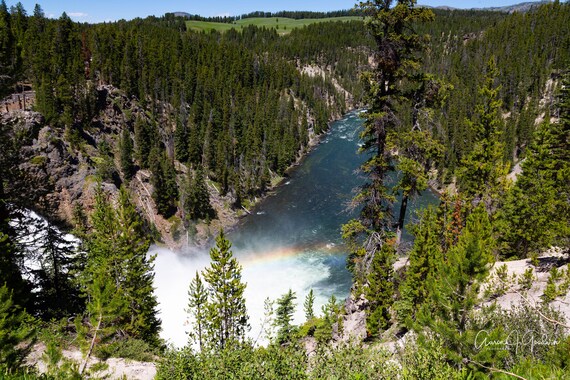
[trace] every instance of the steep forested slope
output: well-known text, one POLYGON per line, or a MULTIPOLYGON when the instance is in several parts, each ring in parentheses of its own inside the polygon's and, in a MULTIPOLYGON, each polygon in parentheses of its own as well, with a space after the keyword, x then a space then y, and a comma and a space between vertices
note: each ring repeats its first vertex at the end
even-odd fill
MULTIPOLYGON (((323 43, 316 36, 324 30, 313 27, 297 31, 287 38, 280 38, 275 31, 251 27, 225 33, 187 33, 182 18, 167 17, 94 25, 76 25, 65 14, 56 20, 46 19, 38 6, 30 17, 20 5, 8 11, 4 5, 2 9, 6 75, 2 88, 5 95, 17 83, 28 82, 35 91, 35 109, 43 115, 42 124, 50 126, 67 147, 67 153, 87 171, 81 177, 94 175, 118 185, 135 177, 140 170, 143 178, 150 178, 154 204, 143 208, 149 220, 155 220, 153 213, 190 223, 188 193, 184 185, 201 167, 212 182, 209 187, 213 193, 228 198, 222 202, 237 208, 265 191, 273 178, 283 175, 285 169, 307 150, 312 139, 327 129, 328 122, 359 102, 358 69, 367 63, 366 52, 352 53, 349 49, 359 49, 363 38, 323 43), (302 72, 308 64, 318 65, 319 74, 302 72), (125 96, 114 95, 116 88, 125 96)), ((360 23, 327 23, 325 35, 352 35, 363 29, 360 23)), ((132 185, 142 203, 148 203, 145 191, 132 185)), ((162 226, 158 227, 163 235, 171 228, 162 226)), ((83 195, 74 193, 71 202, 83 195)), ((36 156, 47 155, 37 150, 36 156)))

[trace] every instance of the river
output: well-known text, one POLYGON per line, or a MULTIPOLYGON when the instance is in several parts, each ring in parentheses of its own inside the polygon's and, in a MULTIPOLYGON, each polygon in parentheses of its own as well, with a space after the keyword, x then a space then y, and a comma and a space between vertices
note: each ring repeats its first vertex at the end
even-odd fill
MULTIPOLYGON (((341 301, 348 296, 352 278, 346 268, 346 250, 342 243, 340 227, 356 214, 347 211, 347 205, 354 195, 354 189, 362 183, 364 179, 355 172, 366 157, 357 154, 362 121, 355 110, 340 120, 332 123, 330 132, 322 138, 321 142, 273 193, 252 210, 252 215, 245 217, 227 237, 232 241, 234 254, 243 266, 243 279, 247 284, 245 296, 252 329, 250 335, 254 340, 259 336, 264 312, 264 300, 268 297, 273 301, 290 289, 297 293, 295 323, 302 323, 304 319, 303 300, 311 288, 316 294, 315 310, 319 315, 321 307, 333 294, 341 301)), ((185 332, 189 329, 185 311, 188 285, 195 272, 208 265, 209 258, 207 252, 194 252, 184 255, 163 249, 154 248, 157 254, 155 283, 163 324, 162 336, 178 346, 185 345, 187 338, 185 332)), ((411 201, 407 215, 412 215, 415 209, 428 203, 436 202, 435 196, 428 191, 416 201, 411 201)))

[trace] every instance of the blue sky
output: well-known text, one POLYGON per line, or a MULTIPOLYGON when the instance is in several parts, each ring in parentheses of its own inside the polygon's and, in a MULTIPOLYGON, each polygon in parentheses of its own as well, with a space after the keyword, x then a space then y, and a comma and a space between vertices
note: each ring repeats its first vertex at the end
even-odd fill
MULTIPOLYGON (((355 0, 280 0, 272 1, 250 0, 245 1, 227 0, 156 0, 150 1, 142 0, 20 0, 30 15, 36 3, 40 4, 46 15, 50 17, 58 17, 65 11, 74 21, 87 22, 93 22, 114 21, 120 19, 129 19, 151 15, 160 16, 167 12, 180 11, 206 16, 237 15, 259 10, 264 11, 297 10, 326 11, 352 8, 356 2, 355 0)), ((458 8, 465 8, 499 6, 515 4, 528 0, 419 0, 420 4, 435 6, 446 5, 458 8)), ((9 7, 18 2, 14 0, 5 0, 9 7)))

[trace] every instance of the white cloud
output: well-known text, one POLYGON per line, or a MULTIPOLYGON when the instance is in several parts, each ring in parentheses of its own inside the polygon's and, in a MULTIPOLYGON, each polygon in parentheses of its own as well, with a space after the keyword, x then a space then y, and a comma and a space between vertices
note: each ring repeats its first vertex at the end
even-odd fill
POLYGON ((84 18, 88 16, 88 14, 87 13, 79 12, 69 12, 68 15, 69 16, 73 18, 84 18))

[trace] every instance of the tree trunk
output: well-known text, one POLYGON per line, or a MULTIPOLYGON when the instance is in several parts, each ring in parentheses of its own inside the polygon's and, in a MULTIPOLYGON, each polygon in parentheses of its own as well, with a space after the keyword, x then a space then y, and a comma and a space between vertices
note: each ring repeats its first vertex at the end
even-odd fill
POLYGON ((95 329, 91 343, 87 354, 84 362, 80 371, 80 375, 83 375, 88 363, 88 361, 92 353, 95 343, 97 337, 97 333, 100 329, 102 321, 102 314, 100 314, 99 317, 96 329, 95 329))

